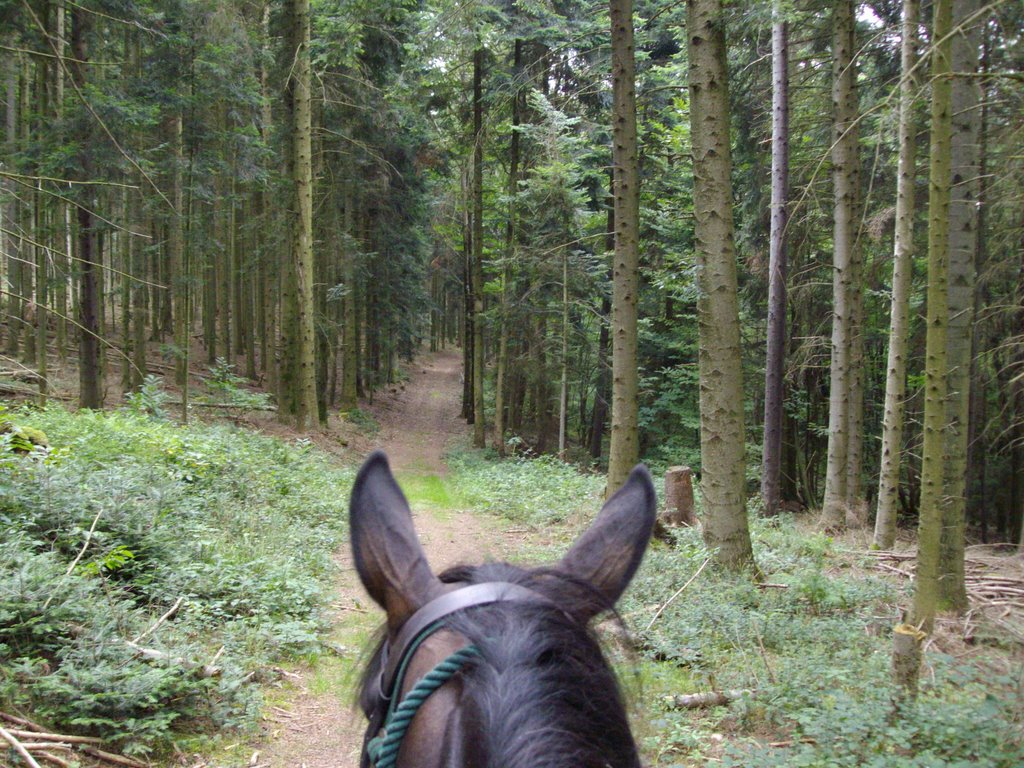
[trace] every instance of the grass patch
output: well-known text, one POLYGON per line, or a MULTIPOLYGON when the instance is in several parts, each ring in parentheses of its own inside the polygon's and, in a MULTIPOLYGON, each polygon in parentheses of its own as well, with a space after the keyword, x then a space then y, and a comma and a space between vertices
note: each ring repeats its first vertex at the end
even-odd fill
POLYGON ((437 510, 448 510, 459 507, 460 502, 458 492, 443 478, 435 474, 401 474, 398 478, 399 484, 413 508, 424 506, 437 510))
POLYGON ((603 476, 581 474, 575 467, 548 456, 532 459, 516 458, 497 461, 487 459, 485 455, 477 452, 456 452, 447 457, 450 482, 458 496, 467 506, 501 516, 516 522, 539 526, 563 521, 584 515, 593 515, 601 507, 601 497, 605 484, 603 476))

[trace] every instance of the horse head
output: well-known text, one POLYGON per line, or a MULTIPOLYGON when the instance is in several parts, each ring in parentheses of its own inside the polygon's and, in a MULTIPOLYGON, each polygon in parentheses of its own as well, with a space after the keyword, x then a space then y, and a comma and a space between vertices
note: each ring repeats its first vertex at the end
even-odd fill
POLYGON ((364 673, 359 701, 369 720, 361 761, 362 768, 638 768, 639 760, 618 683, 589 625, 593 617, 612 609, 638 568, 653 529, 656 500, 648 470, 639 465, 558 563, 553 566, 527 569, 501 562, 457 567, 435 576, 418 540, 407 501, 391 473, 384 453, 374 452, 359 471, 350 499, 351 535, 356 569, 369 595, 387 612, 383 637, 364 673))

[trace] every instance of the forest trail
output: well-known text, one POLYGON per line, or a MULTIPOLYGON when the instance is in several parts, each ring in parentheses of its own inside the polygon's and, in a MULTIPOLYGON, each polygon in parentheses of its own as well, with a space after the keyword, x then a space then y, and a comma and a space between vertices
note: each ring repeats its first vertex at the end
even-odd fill
MULTIPOLYGON (((419 535, 434 571, 465 561, 477 562, 491 556, 503 556, 503 538, 496 525, 465 510, 453 509, 444 487, 444 451, 469 433, 459 416, 461 355, 455 350, 421 355, 411 368, 411 377, 404 387, 398 385, 369 408, 382 427, 372 445, 386 450, 394 473, 410 498, 419 535)), ((358 765, 364 724, 363 714, 353 707, 363 652, 383 616, 359 583, 347 545, 335 555, 337 570, 330 641, 337 653, 325 654, 311 664, 285 674, 287 681, 279 700, 268 701, 262 737, 244 756, 267 768, 334 768, 358 765)))

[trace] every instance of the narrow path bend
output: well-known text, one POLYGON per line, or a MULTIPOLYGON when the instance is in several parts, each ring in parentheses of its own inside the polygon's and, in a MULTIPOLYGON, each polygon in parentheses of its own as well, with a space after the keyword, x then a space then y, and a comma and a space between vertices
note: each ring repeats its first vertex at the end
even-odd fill
MULTIPOLYGON (((454 350, 423 355, 411 366, 410 379, 404 386, 396 386, 369 408, 382 427, 373 443, 386 451, 397 478, 411 496, 417 530, 433 568, 437 571, 459 562, 475 562, 501 555, 501 535, 468 511, 418 502, 416 487, 443 487, 445 449, 467 435, 467 427, 459 416, 461 397, 461 356, 454 350)), ((338 768, 358 765, 364 720, 352 707, 361 654, 383 615, 362 589, 354 570, 351 554, 346 545, 337 555, 336 594, 332 604, 332 641, 339 654, 322 658, 292 674, 281 700, 268 706, 262 742, 249 753, 262 768, 338 768)))

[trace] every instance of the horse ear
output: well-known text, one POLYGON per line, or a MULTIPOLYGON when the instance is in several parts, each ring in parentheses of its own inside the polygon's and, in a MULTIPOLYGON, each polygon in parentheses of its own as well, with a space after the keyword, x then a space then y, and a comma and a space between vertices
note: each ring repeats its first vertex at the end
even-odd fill
POLYGON ((637 465, 621 488, 608 500, 590 527, 581 535, 561 561, 561 568, 592 585, 605 600, 605 606, 593 606, 585 609, 588 620, 596 612, 614 605, 626 588, 639 566, 653 531, 656 512, 656 493, 649 473, 643 465, 637 465))
POLYGON ((442 592, 442 586, 431 570, 414 528, 409 505, 391 472, 385 454, 376 450, 361 467, 353 487, 350 504, 351 541, 356 568, 363 585, 372 598, 385 609, 390 630, 395 631, 418 609, 442 592))

